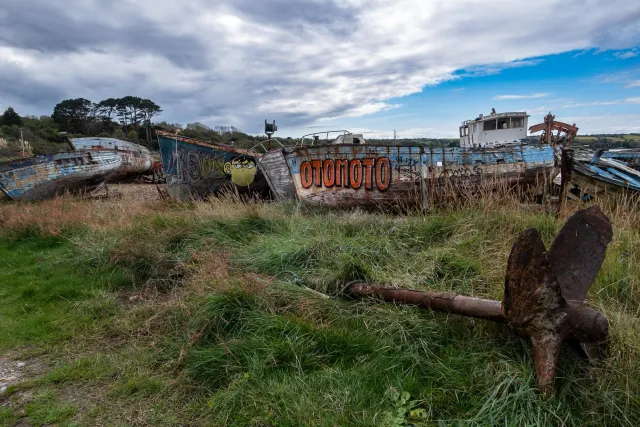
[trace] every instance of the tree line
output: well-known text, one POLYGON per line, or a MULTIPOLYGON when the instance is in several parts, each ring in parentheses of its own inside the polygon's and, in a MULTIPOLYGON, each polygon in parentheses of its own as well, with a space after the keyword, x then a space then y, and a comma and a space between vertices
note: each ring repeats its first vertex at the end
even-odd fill
POLYGON ((133 96, 126 96, 122 98, 109 98, 96 103, 84 98, 70 99, 63 100, 54 107, 52 118, 62 132, 94 136, 104 133, 112 133, 118 126, 127 134, 131 131, 139 131, 142 126, 145 130, 145 140, 150 143, 152 138, 151 125, 153 117, 158 116, 163 110, 151 100, 133 96))
POLYGON ((126 96, 122 98, 109 98, 96 103, 84 98, 66 99, 56 104, 51 115, 36 116, 20 115, 12 107, 8 107, 4 113, 0 115, 0 158, 17 157, 21 151, 21 137, 26 143, 26 154, 47 154, 71 150, 68 139, 78 136, 95 136, 116 138, 144 145, 153 150, 158 149, 156 131, 179 132, 180 135, 205 141, 222 143, 244 148, 251 148, 267 137, 247 135, 234 126, 208 126, 199 122, 189 123, 185 126, 180 124, 154 120, 162 111, 161 107, 151 100, 133 96, 126 96))

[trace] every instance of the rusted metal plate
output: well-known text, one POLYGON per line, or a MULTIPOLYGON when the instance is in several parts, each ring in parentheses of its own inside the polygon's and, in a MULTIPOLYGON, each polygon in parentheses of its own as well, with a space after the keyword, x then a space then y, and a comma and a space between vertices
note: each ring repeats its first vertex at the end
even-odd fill
POLYGON ((611 223, 598 206, 593 206, 587 209, 579 211, 570 217, 558 234, 551 247, 547 256, 561 289, 562 295, 570 305, 580 305, 585 299, 589 289, 595 279, 604 260, 607 246, 612 240, 613 232, 611 223))
POLYGON ((529 337, 532 343, 539 389, 546 397, 551 393, 559 349, 568 331, 565 325, 567 320, 567 305, 561 294, 560 288, 547 259, 545 247, 536 229, 527 229, 515 242, 508 260, 503 301, 503 310, 508 324, 518 335, 529 337))

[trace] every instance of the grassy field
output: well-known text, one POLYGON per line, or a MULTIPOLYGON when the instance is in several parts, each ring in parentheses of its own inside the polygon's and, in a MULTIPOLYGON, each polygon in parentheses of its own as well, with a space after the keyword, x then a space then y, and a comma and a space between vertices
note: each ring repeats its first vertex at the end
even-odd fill
POLYGON ((536 390, 534 364, 527 342, 509 334, 503 325, 371 301, 353 302, 339 297, 344 281, 361 280, 416 288, 449 290, 477 297, 501 298, 506 261, 513 242, 524 228, 537 227, 548 246, 563 221, 534 207, 489 200, 470 202, 458 209, 443 208, 429 214, 390 215, 376 212, 319 210, 293 204, 238 203, 230 199, 180 205, 135 199, 130 192, 122 200, 98 201, 55 200, 32 204, 0 205, 0 366, 23 362, 20 381, 14 381, 0 397, 0 425, 154 425, 276 426, 605 425, 640 425, 640 255, 639 216, 633 208, 604 208, 614 223, 615 234, 604 265, 587 301, 609 316, 612 343, 607 361, 591 366, 568 348, 563 349, 555 395, 545 402, 536 390))

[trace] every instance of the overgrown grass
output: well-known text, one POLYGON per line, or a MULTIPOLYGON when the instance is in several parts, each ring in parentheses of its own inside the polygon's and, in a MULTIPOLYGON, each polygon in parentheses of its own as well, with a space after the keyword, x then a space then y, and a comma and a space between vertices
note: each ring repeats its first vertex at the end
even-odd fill
POLYGON ((98 274, 90 277, 76 274, 72 261, 69 244, 59 237, 24 234, 13 239, 0 239, 0 259, 2 263, 0 270, 0 350, 6 350, 18 346, 41 346, 58 343, 77 334, 88 324, 114 311, 103 305, 95 305, 101 290, 120 286, 126 282, 125 278, 116 272, 112 274, 102 271, 98 274))
MULTIPOLYGON (((318 210, 294 204, 239 204, 227 199, 161 208, 153 203, 136 207, 135 214, 122 223, 108 223, 95 203, 55 201, 48 205, 65 212, 58 221, 38 219, 43 205, 30 205, 30 221, 5 220, 0 253, 7 268, 0 272, 5 297, 0 302, 3 323, 0 348, 11 349, 27 344, 44 347, 53 367, 13 389, 0 415, 8 424, 24 418, 35 425, 47 419, 90 425, 134 424, 159 425, 193 424, 253 426, 346 425, 553 425, 637 425, 640 421, 639 311, 638 217, 634 208, 606 207, 616 232, 603 268, 587 299, 610 317, 612 343, 607 361, 591 366, 568 348, 563 350, 554 396, 545 402, 535 388, 535 371, 528 343, 511 335, 502 325, 382 303, 344 301, 338 294, 347 281, 362 280, 418 288, 455 291, 469 295, 499 299, 502 293, 506 260, 514 240, 525 228, 536 227, 548 246, 564 221, 541 211, 515 204, 468 203, 464 209, 440 209, 428 214, 390 215, 374 212, 318 210), (78 387, 89 396, 81 405, 68 395, 78 387), (26 304, 34 305, 20 320, 15 319, 26 304), (51 414, 43 410, 44 402, 53 402, 51 414), (311 289, 333 297, 324 299, 311 289)), ((127 201, 106 203, 102 208, 110 212, 127 212, 127 201)), ((12 206, 3 212, 10 219, 12 206)))

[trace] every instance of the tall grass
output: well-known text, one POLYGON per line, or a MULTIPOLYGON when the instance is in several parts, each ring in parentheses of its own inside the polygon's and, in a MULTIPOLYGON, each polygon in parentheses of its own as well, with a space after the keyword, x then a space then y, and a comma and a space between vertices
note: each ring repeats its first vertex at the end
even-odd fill
MULTIPOLYGON (((602 205, 615 227, 604 265, 586 301, 604 311, 611 323, 611 344, 608 359, 592 366, 568 349, 563 349, 555 395, 545 402, 535 388, 535 370, 527 342, 510 335, 505 327, 475 320, 375 302, 347 302, 338 295, 347 281, 362 280, 415 288, 453 291, 479 297, 501 299, 507 257, 515 239, 525 228, 536 227, 548 247, 567 216, 580 206, 570 206, 558 216, 549 208, 522 202, 522 194, 492 189, 490 193, 462 195, 433 206, 428 214, 414 210, 405 215, 390 215, 385 209, 361 210, 319 209, 296 203, 240 203, 232 197, 166 207, 150 202, 135 207, 126 201, 99 202, 60 200, 34 205, 13 204, 0 210, 6 235, 13 238, 36 223, 38 236, 54 235, 71 240, 74 256, 73 266, 84 274, 97 274, 110 268, 127 276, 134 292, 166 295, 162 308, 152 303, 135 309, 136 317, 145 314, 145 330, 159 346, 153 356, 165 374, 187 380, 176 388, 184 400, 194 396, 183 422, 223 425, 389 425, 400 404, 390 396, 406 391, 420 412, 403 414, 404 421, 420 425, 637 425, 640 421, 640 315, 638 211, 633 203, 602 205), (43 220, 48 208, 64 212, 43 220), (325 299, 310 289, 333 297, 325 299), (14 214, 29 220, 9 219, 14 214)), ((137 394, 124 392, 145 382, 135 378, 114 388, 123 399, 133 399, 137 394)))

